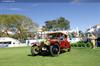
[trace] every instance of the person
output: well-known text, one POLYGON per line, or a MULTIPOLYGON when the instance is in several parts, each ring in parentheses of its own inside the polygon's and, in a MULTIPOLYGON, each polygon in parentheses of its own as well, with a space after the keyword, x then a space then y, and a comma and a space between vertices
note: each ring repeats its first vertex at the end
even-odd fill
POLYGON ((91 33, 90 39, 92 44, 92 48, 95 49, 96 47, 96 37, 94 33, 91 33))
POLYGON ((84 37, 83 36, 82 40, 84 43, 90 42, 90 40, 85 34, 84 37))

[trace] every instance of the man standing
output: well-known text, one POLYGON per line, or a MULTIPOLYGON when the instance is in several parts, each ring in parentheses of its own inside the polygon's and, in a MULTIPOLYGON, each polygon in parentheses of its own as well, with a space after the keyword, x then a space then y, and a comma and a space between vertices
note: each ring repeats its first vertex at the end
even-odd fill
POLYGON ((91 41, 93 50, 94 49, 96 48, 96 35, 93 33, 92 32, 90 37, 91 41))

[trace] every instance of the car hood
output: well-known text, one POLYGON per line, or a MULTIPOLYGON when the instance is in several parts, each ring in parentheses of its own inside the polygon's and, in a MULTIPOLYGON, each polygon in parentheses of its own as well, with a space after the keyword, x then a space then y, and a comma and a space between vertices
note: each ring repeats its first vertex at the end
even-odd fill
POLYGON ((34 38, 33 43, 37 43, 38 42, 39 43, 45 41, 47 39, 35 39, 34 38))

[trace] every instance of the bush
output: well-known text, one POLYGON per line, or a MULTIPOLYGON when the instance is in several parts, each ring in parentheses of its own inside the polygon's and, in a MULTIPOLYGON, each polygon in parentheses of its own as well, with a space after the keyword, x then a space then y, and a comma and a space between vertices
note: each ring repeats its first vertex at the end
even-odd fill
POLYGON ((82 43, 82 47, 85 47, 86 44, 84 43, 82 43))
POLYGON ((71 47, 77 47, 76 43, 71 43, 71 47))
POLYGON ((74 47, 77 47, 77 44, 75 42, 74 47))
POLYGON ((91 42, 88 42, 86 43, 82 41, 80 41, 76 43, 72 43, 71 46, 72 47, 90 47, 91 46, 91 42))
POLYGON ((85 45, 88 47, 92 46, 91 45, 91 42, 89 42, 85 45))
POLYGON ((73 43, 72 45, 71 43, 71 47, 74 47, 73 43))
POLYGON ((81 43, 78 43, 78 47, 81 47, 81 43))

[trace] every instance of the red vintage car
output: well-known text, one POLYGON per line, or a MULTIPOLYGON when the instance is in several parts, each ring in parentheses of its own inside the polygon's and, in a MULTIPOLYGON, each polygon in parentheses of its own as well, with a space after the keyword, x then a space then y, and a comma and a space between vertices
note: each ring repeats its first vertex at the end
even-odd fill
MULTIPOLYGON (((69 53, 70 49, 71 49, 70 42, 68 41, 68 37, 67 37, 68 35, 62 32, 49 32, 45 34, 45 36, 41 38, 35 40, 37 40, 37 42, 35 42, 32 44, 32 47, 31 47, 31 53, 32 53, 32 55, 36 55, 38 54, 41 53, 41 54, 45 55, 45 54, 51 54, 52 56, 58 56, 62 51, 67 50, 69 53), (45 37, 45 38, 44 38, 45 37)), ((41 34, 42 35, 42 34, 41 34)))

